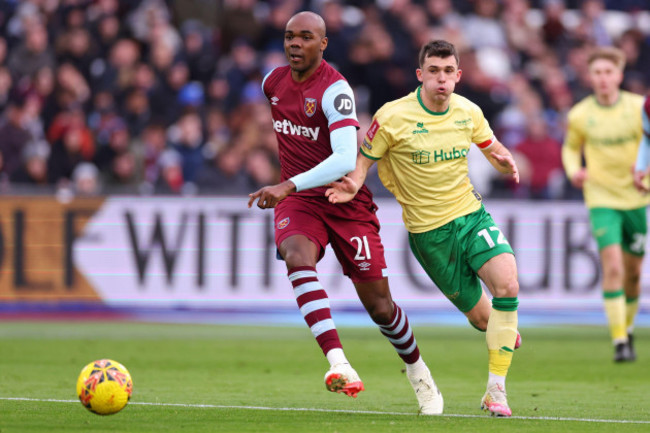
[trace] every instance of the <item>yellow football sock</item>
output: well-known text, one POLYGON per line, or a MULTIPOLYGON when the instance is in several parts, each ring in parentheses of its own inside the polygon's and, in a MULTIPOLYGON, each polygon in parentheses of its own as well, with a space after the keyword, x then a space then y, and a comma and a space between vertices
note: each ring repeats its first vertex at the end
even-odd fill
POLYGON ((611 292, 606 291, 603 293, 604 297, 604 305, 605 311, 608 321, 611 337, 614 343, 624 342, 627 340, 626 319, 626 309, 624 293, 622 289, 611 292))
POLYGON ((518 301, 516 297, 514 298, 493 298, 493 306, 487 327, 486 338, 488 349, 489 372, 496 375, 505 377, 511 364, 517 333, 518 318, 517 311, 518 301))
POLYGON ((638 312, 639 308, 639 300, 638 296, 633 298, 626 298, 626 329, 629 331, 633 329, 635 318, 638 312))

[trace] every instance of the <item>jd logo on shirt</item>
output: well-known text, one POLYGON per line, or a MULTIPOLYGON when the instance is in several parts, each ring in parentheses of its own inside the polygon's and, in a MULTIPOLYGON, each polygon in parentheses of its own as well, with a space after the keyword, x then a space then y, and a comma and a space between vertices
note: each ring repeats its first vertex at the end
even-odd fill
POLYGON ((353 102, 349 95, 343 94, 339 94, 334 101, 334 106, 336 110, 340 113, 344 115, 348 115, 352 113, 353 109, 353 102))

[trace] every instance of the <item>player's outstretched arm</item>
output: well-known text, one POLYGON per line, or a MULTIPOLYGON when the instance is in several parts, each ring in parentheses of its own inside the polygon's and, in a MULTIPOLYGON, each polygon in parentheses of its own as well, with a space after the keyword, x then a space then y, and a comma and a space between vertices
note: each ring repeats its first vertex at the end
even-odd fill
POLYGON ((375 161, 366 157, 361 152, 357 156, 355 170, 337 181, 331 183, 326 186, 330 187, 326 190, 325 195, 332 204, 343 203, 351 201, 363 184, 367 176, 368 169, 373 165, 375 161))
POLYGON ((512 155, 508 149, 501 143, 497 139, 493 144, 486 149, 481 151, 488 160, 500 173, 510 175, 513 181, 519 184, 519 171, 512 155))

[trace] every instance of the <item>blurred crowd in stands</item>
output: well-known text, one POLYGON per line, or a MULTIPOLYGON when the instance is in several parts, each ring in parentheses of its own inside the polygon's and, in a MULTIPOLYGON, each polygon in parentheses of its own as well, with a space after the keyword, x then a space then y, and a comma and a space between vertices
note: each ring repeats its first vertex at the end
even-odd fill
MULTIPOLYGON (((628 55, 623 88, 644 95, 650 86, 650 14, 647 0, 269 0, 2 0, 0 10, 0 194, 67 191, 81 196, 104 194, 244 195, 279 179, 277 152, 268 104, 260 88, 265 73, 284 63, 283 30, 288 18, 298 10, 310 9, 319 12, 326 20, 329 42, 324 58, 344 74, 355 91, 362 138, 376 109, 386 102, 405 95, 416 88, 417 49, 427 40, 442 38, 453 42, 459 48, 463 73, 457 92, 479 104, 499 139, 515 153, 522 172, 522 183, 517 186, 505 183, 476 150, 469 155, 474 186, 486 196, 549 199, 580 197, 566 183, 559 158, 568 108, 589 93, 585 59, 592 46, 617 45, 628 55)), ((385 192, 375 176, 370 178, 371 188, 379 197, 385 192)))

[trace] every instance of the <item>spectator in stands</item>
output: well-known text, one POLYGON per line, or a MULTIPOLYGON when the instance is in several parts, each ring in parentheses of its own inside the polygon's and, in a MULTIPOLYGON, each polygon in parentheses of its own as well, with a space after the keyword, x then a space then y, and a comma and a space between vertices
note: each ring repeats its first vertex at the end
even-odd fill
POLYGON ((231 54, 231 63, 227 65, 223 73, 228 83, 228 92, 225 103, 225 109, 229 112, 233 111, 241 102, 242 94, 248 82, 255 80, 261 80, 257 56, 257 54, 250 42, 251 41, 239 37, 233 44, 231 54))
POLYGON ((0 121, 0 152, 2 154, 3 166, 3 171, 11 178, 22 164, 24 148, 32 138, 25 127, 26 121, 26 112, 25 107, 27 99, 19 95, 15 95, 11 99, 3 117, 0 121))
POLYGON ((158 85, 151 94, 151 104, 153 115, 163 118, 166 123, 170 124, 176 121, 182 113, 181 107, 179 103, 179 92, 188 84, 189 74, 189 70, 186 64, 181 61, 177 61, 165 71, 163 76, 158 85))
POLYGON ((141 176, 144 183, 143 188, 152 192, 155 184, 160 176, 160 168, 159 159, 167 147, 166 130, 163 124, 159 122, 154 121, 148 124, 136 142, 134 147, 137 153, 136 154, 140 161, 138 165, 141 171, 141 176))
POLYGON ((455 89, 457 93, 471 100, 482 108, 485 117, 490 124, 494 124, 497 115, 506 105, 506 100, 505 95, 508 93, 504 87, 501 91, 502 98, 495 98, 495 90, 500 83, 494 77, 487 74, 482 67, 477 57, 477 52, 473 50, 469 50, 460 54, 460 62, 459 66, 463 72, 463 78, 455 89))
POLYGON ((34 20, 25 30, 23 43, 11 53, 8 64, 16 81, 22 78, 31 76, 44 67, 54 67, 55 61, 52 51, 49 45, 47 31, 44 25, 34 20))
POLYGON ((469 43, 473 48, 478 49, 485 47, 495 48, 505 50, 507 47, 507 38, 504 28, 500 25, 499 20, 500 6, 498 0, 482 0, 473 2, 473 11, 464 19, 463 32, 469 43))
POLYGON ((525 138, 514 146, 513 154, 520 172, 520 185, 523 190, 519 191, 521 197, 536 199, 556 199, 561 198, 564 188, 564 176, 561 157, 561 143, 552 137, 548 131, 548 126, 542 116, 535 116, 528 119, 527 134, 525 138))
POLYGON ((110 89, 115 96, 119 98, 124 90, 131 87, 135 69, 141 57, 140 49, 136 41, 127 38, 123 38, 116 41, 114 45, 110 47, 109 57, 96 66, 92 68, 93 76, 93 89, 110 89))
POLYGON ((51 153, 48 162, 48 173, 49 183, 57 185, 67 184, 72 178, 72 174, 76 166, 83 161, 86 161, 82 152, 83 129, 75 125, 71 125, 62 135, 60 139, 53 143, 51 153))
POLYGON ((133 85, 133 88, 144 91, 148 97, 152 94, 157 84, 157 79, 155 74, 151 66, 147 63, 140 62, 136 67, 132 85, 133 85))
POLYGON ((528 51, 531 40, 535 40, 540 39, 539 43, 541 46, 541 37, 540 32, 531 25, 527 19, 530 11, 529 0, 508 0, 503 2, 504 4, 502 16, 502 26, 504 29, 508 44, 510 49, 519 53, 524 53, 528 51))
POLYGON ((119 38, 121 29, 120 22, 117 16, 113 14, 106 15, 101 15, 97 20, 97 25, 92 27, 95 33, 94 36, 94 40, 97 46, 97 51, 98 57, 94 66, 100 68, 105 63, 104 60, 108 58, 111 49, 119 38))
MULTIPOLYGON (((327 30, 328 38, 327 61, 338 69, 347 66, 348 50, 352 40, 356 36, 356 31, 344 22, 344 6, 340 0, 326 1, 322 7, 322 11, 321 15, 325 22, 327 30)), ((264 42, 277 41, 282 41, 282 37, 271 36, 273 38, 264 42)), ((281 45, 276 51, 282 52, 281 45)), ((284 31, 284 23, 281 30, 284 31)), ((287 21, 283 19, 283 23, 287 21)))
POLYGON ((160 175, 157 179, 154 188, 155 194, 174 195, 182 194, 184 182, 180 155, 173 149, 166 149, 160 156, 158 163, 160 167, 160 175))
POLYGON ((73 182, 72 187, 74 194, 79 197, 91 197, 100 194, 102 186, 99 176, 99 171, 93 163, 89 162, 82 162, 76 166, 73 172, 72 177, 73 182))
POLYGON ((41 103, 41 117, 44 125, 44 129, 47 129, 54 118, 58 113, 58 107, 55 100, 55 79, 53 69, 49 67, 44 67, 39 70, 31 80, 28 92, 38 97, 41 103))
POLYGON ((84 27, 75 27, 60 35, 56 42, 57 58, 60 62, 69 63, 72 65, 84 76, 85 80, 89 82, 91 78, 91 67, 96 55, 92 50, 90 33, 84 27))
POLYGON ((58 110, 67 110, 78 107, 82 107, 90 101, 92 95, 90 87, 81 73, 70 63, 61 64, 56 70, 55 99, 56 106, 58 110))
POLYGON ((543 40, 548 46, 552 46, 560 50, 562 54, 564 54, 570 38, 569 33, 563 22, 562 17, 566 10, 564 0, 543 0, 543 9, 542 7, 544 22, 541 28, 543 40))
POLYGON ((196 111, 187 111, 175 124, 171 126, 168 132, 168 138, 170 145, 179 155, 181 159, 183 178, 185 182, 195 182, 199 170, 203 164, 203 150, 205 142, 203 134, 201 119, 196 111))
POLYGON ((539 96, 532 88, 527 77, 522 74, 514 74, 508 85, 509 95, 509 99, 506 106, 498 115, 494 124, 497 135, 505 146, 511 149, 518 143, 523 140, 527 133, 527 119, 531 116, 538 116, 542 111, 542 102, 539 96))
POLYGON ((180 44, 180 38, 177 31, 170 25, 171 15, 164 0, 142 0, 136 3, 135 7, 130 13, 127 21, 132 34, 138 40, 143 43, 153 44, 155 42, 160 42, 168 44, 172 47, 173 51, 177 50, 180 44))
POLYGON ((461 29, 463 19, 455 7, 454 3, 451 0, 427 0, 425 1, 427 12, 430 18, 430 21, 433 26, 440 27, 450 31, 457 31, 461 29))
POLYGON ((16 171, 13 175, 10 180, 16 183, 28 185, 45 186, 49 184, 48 171, 48 158, 50 154, 50 146, 47 142, 41 141, 34 141, 29 143, 25 146, 23 154, 24 162, 16 171))
POLYGON ((189 79, 196 82, 205 83, 214 75, 216 60, 215 54, 218 50, 209 43, 209 33, 198 20, 189 20, 182 25, 182 30, 183 46, 182 55, 189 69, 189 79))
POLYGON ((81 154, 85 160, 90 160, 93 158, 95 151, 94 137, 91 130, 87 126, 85 115, 83 111, 80 107, 75 107, 67 111, 59 112, 51 123, 47 133, 47 140, 51 143, 55 143, 62 139, 66 132, 70 129, 74 129, 79 131, 80 137, 81 154))
POLYGON ((262 147, 256 147, 247 154, 245 162, 245 168, 250 178, 250 183, 249 190, 257 190, 267 185, 280 183, 280 178, 279 163, 273 154, 268 150, 262 147))
MULTIPOLYGON (((256 40, 260 32, 263 25, 255 16, 255 8, 257 1, 253 0, 235 0, 233 1, 225 2, 223 11, 219 19, 219 27, 221 30, 221 47, 225 53, 229 53, 235 40, 242 38, 249 40, 256 40)), ((283 4, 275 4, 271 11, 271 15, 283 9, 283 4)), ((268 35, 264 35, 262 41, 269 41, 268 35)))
POLYGON ((603 19, 603 14, 605 6, 603 0, 583 0, 580 5, 581 14, 580 15, 581 21, 578 27, 577 31, 581 33, 588 41, 600 46, 610 46, 612 43, 612 39, 608 32, 603 19))
POLYGON ((650 85, 650 46, 644 43, 645 35, 638 29, 628 29, 622 33, 617 42, 618 47, 622 49, 626 56, 626 64, 624 72, 624 86, 629 89, 633 81, 639 81, 645 87, 637 89, 639 94, 646 94, 646 86, 650 85))
POLYGON ((136 161, 136 157, 133 151, 128 149, 123 152, 116 154, 112 160, 109 169, 104 171, 103 184, 114 193, 125 194, 137 194, 139 186, 141 182, 136 161))
POLYGON ((244 155, 242 149, 236 143, 221 151, 214 159, 206 162, 197 175, 196 181, 201 194, 218 194, 229 195, 244 194, 251 189, 250 182, 244 168, 244 155))
POLYGON ((227 120, 224 112, 216 107, 210 107, 207 112, 206 117, 206 128, 207 134, 206 147, 207 147, 205 155, 210 158, 218 153, 227 146, 231 138, 231 131, 227 124, 227 120))
MULTIPOLYGON (((148 127, 153 121, 156 136, 178 122, 188 108, 198 112, 197 130, 203 131, 201 151, 194 154, 194 165, 215 169, 214 156, 232 145, 240 152, 245 177, 259 165, 245 163, 259 156, 258 146, 277 156, 277 147, 268 109, 256 105, 261 78, 272 68, 286 63, 281 46, 286 20, 300 8, 319 9, 327 24, 330 40, 325 59, 344 72, 355 92, 359 118, 418 86, 410 62, 422 39, 441 38, 453 41, 460 51, 463 78, 457 92, 479 103, 489 121, 504 129, 503 142, 513 147, 523 138, 527 116, 543 116, 554 139, 561 141, 565 111, 590 91, 585 55, 594 45, 615 42, 629 57, 623 88, 639 93, 646 91, 650 82, 649 32, 642 25, 646 11, 638 8, 642 0, 611 1, 595 0, 407 0, 385 1, 229 0, 210 7, 220 13, 212 18, 199 15, 198 9, 177 0, 142 0, 123 2, 116 0, 18 1, 1 9, 0 26, 0 128, 10 129, 9 140, 0 144, 0 154, 5 153, 7 172, 22 164, 23 145, 47 133, 52 145, 61 139, 69 113, 83 112, 82 155, 86 161, 90 142, 102 150, 100 176, 108 176, 115 156, 108 145, 116 123, 125 122, 128 130, 124 150, 135 154, 137 173, 148 186, 140 190, 151 191, 158 177, 158 159, 166 147, 164 138, 150 147, 148 127), (9 125, 13 94, 27 100, 20 124, 9 125), (639 19, 624 21, 609 20, 611 9, 637 12, 639 19), (12 156, 10 143, 20 137, 20 129, 27 134, 12 156), (528 84, 521 94, 513 91, 521 80, 528 84), (528 106, 541 97, 540 105, 532 112, 528 106)), ((506 196, 512 192, 496 183, 492 194, 506 196)), ((186 194, 174 181, 169 191, 186 194)), ((192 185, 186 178, 180 184, 192 185)))
POLYGON ((127 124, 129 132, 132 136, 138 136, 144 129, 151 120, 152 116, 152 112, 147 94, 145 90, 136 88, 133 88, 127 92, 124 102, 124 106, 122 110, 124 114, 124 119, 127 124))
POLYGON ((95 154, 93 161, 102 172, 107 173, 112 165, 115 158, 119 155, 128 151, 131 145, 130 142, 131 138, 125 122, 120 118, 115 117, 107 126, 108 142, 104 145, 100 146, 95 154))

